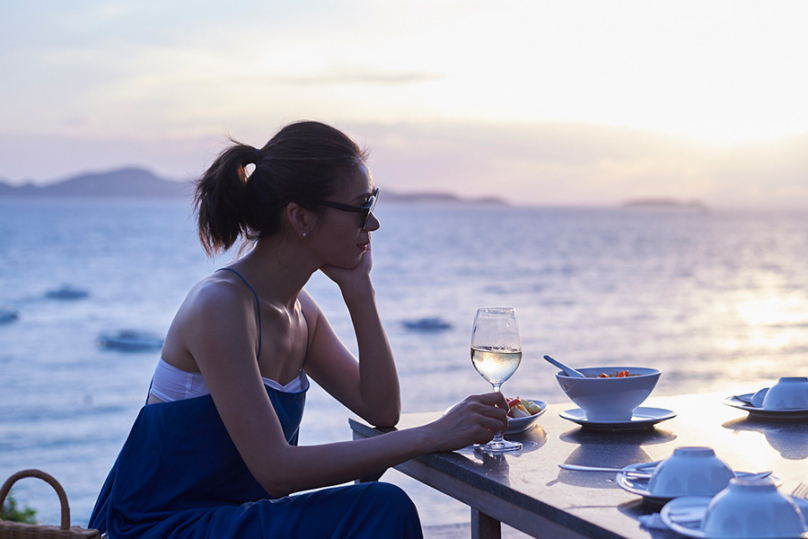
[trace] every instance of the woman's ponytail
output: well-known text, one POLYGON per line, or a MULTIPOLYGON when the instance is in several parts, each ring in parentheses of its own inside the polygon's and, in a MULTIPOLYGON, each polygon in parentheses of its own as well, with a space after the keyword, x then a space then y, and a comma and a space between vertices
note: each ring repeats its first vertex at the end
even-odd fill
POLYGON ((221 153, 200 179, 196 181, 195 204, 198 215, 198 230, 200 239, 208 255, 213 255, 220 251, 229 249, 246 229, 246 185, 247 175, 245 166, 256 161, 257 150, 250 146, 234 142, 235 144, 221 153))

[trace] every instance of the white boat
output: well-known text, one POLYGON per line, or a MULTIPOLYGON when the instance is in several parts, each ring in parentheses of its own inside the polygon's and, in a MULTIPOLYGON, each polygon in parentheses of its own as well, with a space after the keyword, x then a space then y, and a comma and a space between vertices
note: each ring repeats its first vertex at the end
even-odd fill
POLYGON ((59 288, 50 290, 46 292, 45 297, 52 299, 69 300, 85 298, 89 296, 89 292, 86 290, 73 287, 69 285, 63 285, 59 288))
POLYGON ((161 349, 164 339, 152 333, 134 330, 125 329, 117 332, 107 333, 102 333, 99 337, 99 344, 104 348, 130 352, 147 351, 161 349))
POLYGON ((9 308, 0 308, 0 324, 10 323, 16 321, 19 317, 19 313, 17 310, 9 308))
POLYGON ((406 320, 402 322, 405 327, 412 330, 431 331, 450 329, 452 327, 450 323, 438 317, 429 317, 415 320, 406 320))

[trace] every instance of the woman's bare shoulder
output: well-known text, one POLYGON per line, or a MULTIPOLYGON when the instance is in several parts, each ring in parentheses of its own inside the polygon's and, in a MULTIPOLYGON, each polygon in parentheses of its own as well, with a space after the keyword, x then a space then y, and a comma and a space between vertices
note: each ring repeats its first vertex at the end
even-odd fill
POLYGON ((217 274, 213 274, 196 283, 188 293, 177 314, 175 321, 183 325, 191 324, 204 326, 208 323, 220 323, 227 321, 228 325, 235 321, 244 320, 248 313, 254 312, 255 306, 255 300, 251 293, 243 284, 234 282, 217 274))
POLYGON ((324 316, 319 306, 312 296, 303 288, 298 296, 302 309, 306 316, 309 323, 316 323, 316 321, 324 316))

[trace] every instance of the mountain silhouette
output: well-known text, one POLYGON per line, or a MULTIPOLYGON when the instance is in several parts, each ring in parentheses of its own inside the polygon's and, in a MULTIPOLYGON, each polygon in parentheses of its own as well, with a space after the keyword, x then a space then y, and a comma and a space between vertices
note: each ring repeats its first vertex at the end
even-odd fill
MULTIPOLYGON (((21 197, 30 198, 47 197, 150 198, 191 197, 195 188, 192 180, 179 181, 162 178, 143 168, 131 167, 104 172, 82 174, 44 185, 35 185, 31 183, 16 186, 0 180, 0 197, 21 197)), ((490 197, 472 199, 464 198, 448 193, 395 193, 385 189, 381 196, 385 202, 424 204, 465 204, 506 205, 505 201, 490 197)))
POLYGON ((174 181, 159 177, 146 169, 131 167, 105 172, 83 174, 42 186, 30 184, 15 186, 0 181, 0 196, 45 197, 140 197, 157 198, 190 196, 193 191, 191 181, 174 181))

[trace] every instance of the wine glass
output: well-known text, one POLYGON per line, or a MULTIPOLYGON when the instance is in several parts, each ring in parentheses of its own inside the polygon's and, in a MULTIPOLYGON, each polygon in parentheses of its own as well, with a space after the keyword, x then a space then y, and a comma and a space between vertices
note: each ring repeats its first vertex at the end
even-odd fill
MULTIPOLYGON (((520 364, 522 353, 519 331, 514 308, 482 308, 477 310, 472 331, 471 346, 471 360, 478 373, 493 386, 494 392, 499 392, 502 384, 511 377, 520 364)), ((474 448, 479 451, 497 453, 522 449, 521 443, 504 440, 500 431, 488 444, 475 444, 474 448)))

